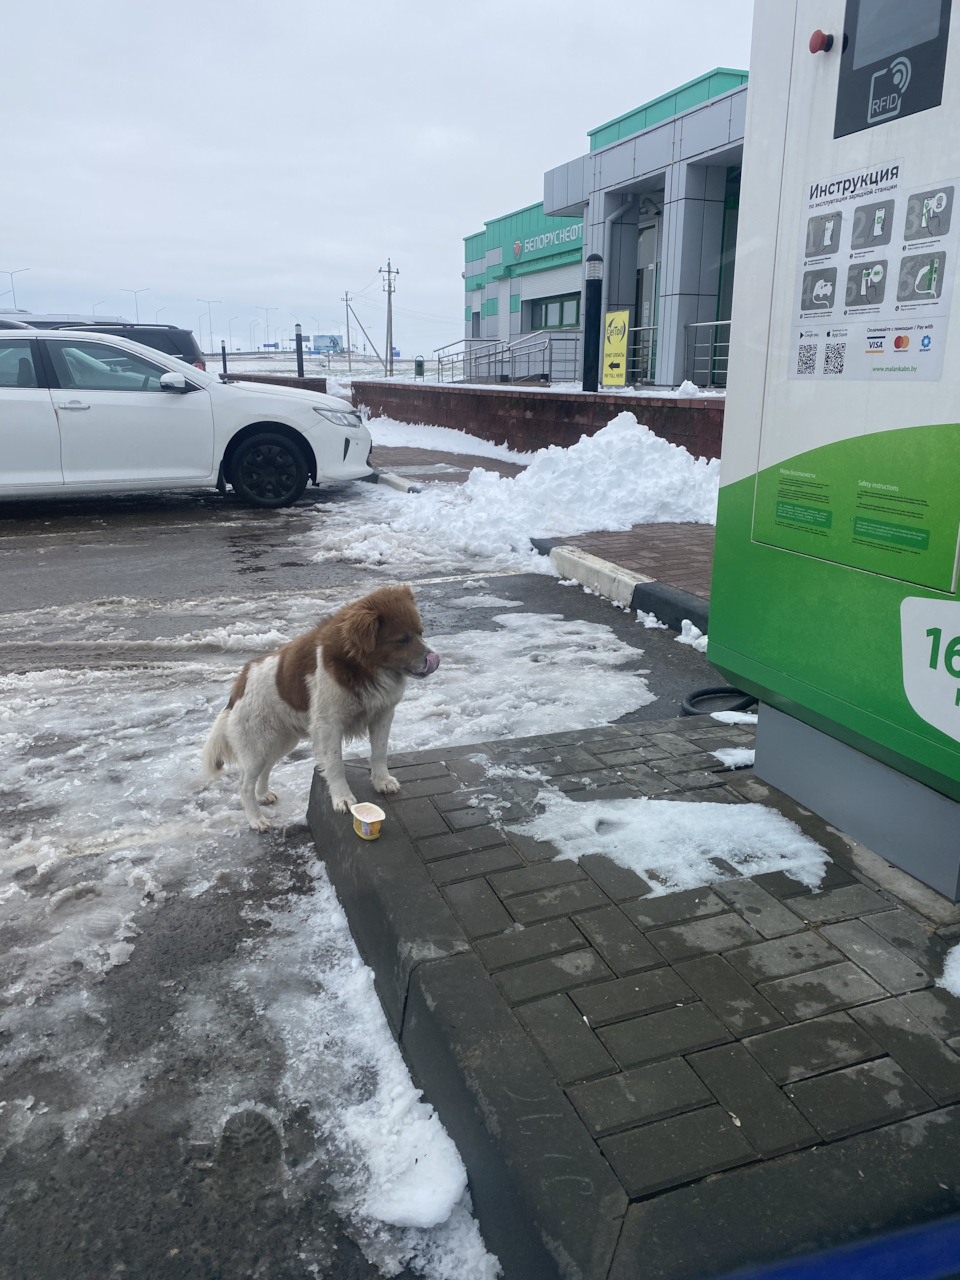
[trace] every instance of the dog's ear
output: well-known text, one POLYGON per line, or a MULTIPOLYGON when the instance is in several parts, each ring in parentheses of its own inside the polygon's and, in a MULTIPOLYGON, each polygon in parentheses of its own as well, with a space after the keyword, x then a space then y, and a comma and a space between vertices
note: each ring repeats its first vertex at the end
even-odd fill
POLYGON ((372 653, 377 644, 382 619, 375 608, 360 602, 360 607, 357 607, 345 621, 344 636, 347 648, 352 651, 351 656, 361 659, 372 653))

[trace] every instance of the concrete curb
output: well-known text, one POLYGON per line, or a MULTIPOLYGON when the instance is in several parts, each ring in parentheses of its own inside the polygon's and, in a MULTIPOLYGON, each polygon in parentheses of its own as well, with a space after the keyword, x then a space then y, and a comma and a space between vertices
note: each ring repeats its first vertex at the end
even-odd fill
POLYGON ((370 475, 362 478, 365 482, 383 484, 402 492, 410 492, 417 493, 421 492, 421 488, 416 484, 392 473, 385 471, 379 471, 374 469, 370 475))
POLYGON ((709 602, 684 590, 628 570, 594 555, 575 545, 558 542, 552 539, 531 539, 531 543, 540 554, 549 556, 562 577, 575 580, 590 590, 626 608, 652 613, 669 628, 679 632, 684 620, 689 620, 705 634, 708 630, 709 602))
POLYGON ((487 1247, 499 1257, 506 1280, 606 1280, 628 1206, 623 1189, 589 1137, 585 1127, 477 957, 385 798, 374 793, 366 769, 347 765, 348 780, 357 799, 374 801, 388 812, 382 834, 375 843, 364 843, 354 833, 349 815, 334 814, 325 782, 315 772, 307 818, 318 850, 343 907, 363 959, 374 970, 377 993, 412 1074, 457 1145, 467 1169, 474 1206, 487 1247))

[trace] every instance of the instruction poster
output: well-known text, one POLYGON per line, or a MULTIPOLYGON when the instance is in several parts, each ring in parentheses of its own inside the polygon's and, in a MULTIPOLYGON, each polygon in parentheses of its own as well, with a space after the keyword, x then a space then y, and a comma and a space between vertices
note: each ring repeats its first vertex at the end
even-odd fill
POLYGON ((853 173, 815 179, 805 186, 795 287, 795 323, 789 355, 789 378, 822 381, 935 381, 941 379, 958 243, 958 215, 954 207, 960 180, 951 179, 912 190, 900 188, 898 161, 853 173))

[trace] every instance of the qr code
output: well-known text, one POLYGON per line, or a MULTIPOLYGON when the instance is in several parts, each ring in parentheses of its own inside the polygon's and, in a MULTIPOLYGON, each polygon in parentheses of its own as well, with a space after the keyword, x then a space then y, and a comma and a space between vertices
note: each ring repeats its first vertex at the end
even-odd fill
POLYGON ((798 354, 797 375, 813 375, 815 372, 817 346, 815 344, 800 344, 798 354))
POLYGON ((843 373, 846 343, 826 343, 823 370, 824 375, 839 375, 843 373))

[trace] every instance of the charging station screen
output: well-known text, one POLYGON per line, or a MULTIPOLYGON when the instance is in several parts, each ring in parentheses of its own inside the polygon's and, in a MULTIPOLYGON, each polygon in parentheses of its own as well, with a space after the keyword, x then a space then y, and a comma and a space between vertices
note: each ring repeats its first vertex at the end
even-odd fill
POLYGON ((854 46, 853 65, 855 69, 889 58, 896 54, 936 38, 939 34, 942 0, 910 0, 909 5, 902 0, 861 0, 854 46))
POLYGON ((847 0, 837 97, 834 138, 842 137, 935 107, 941 104, 951 6, 951 0, 847 0))

